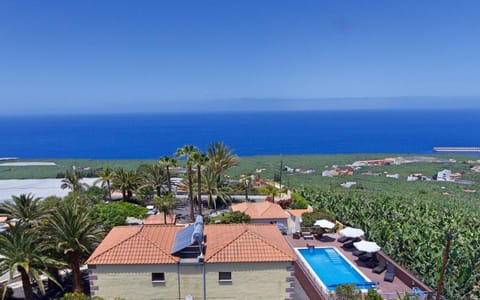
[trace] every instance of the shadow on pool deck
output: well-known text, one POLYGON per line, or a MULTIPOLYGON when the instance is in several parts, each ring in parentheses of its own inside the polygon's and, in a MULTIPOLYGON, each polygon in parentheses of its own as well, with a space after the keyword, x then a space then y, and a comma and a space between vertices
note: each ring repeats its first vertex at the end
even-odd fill
POLYGON ((397 299, 397 292, 401 295, 405 293, 411 292, 414 286, 425 291, 431 292, 431 289, 416 278, 403 268, 398 265, 381 251, 378 254, 379 257, 395 265, 395 277, 393 282, 384 281, 385 271, 380 274, 374 273, 372 268, 366 267, 357 257, 353 255, 352 251, 347 251, 340 247, 344 244, 337 242, 338 235, 333 233, 325 234, 322 240, 313 239, 304 240, 303 238, 295 239, 290 235, 285 236, 286 239, 290 246, 294 248, 307 247, 307 244, 316 247, 334 247, 339 251, 358 269, 372 281, 378 282, 377 289, 386 299, 397 299))

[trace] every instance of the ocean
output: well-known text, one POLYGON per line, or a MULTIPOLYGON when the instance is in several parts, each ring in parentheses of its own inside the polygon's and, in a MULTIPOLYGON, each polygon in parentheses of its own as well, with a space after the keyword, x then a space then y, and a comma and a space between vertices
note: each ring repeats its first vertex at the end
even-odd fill
POLYGON ((433 153, 432 148, 436 146, 480 146, 480 111, 454 110, 359 110, 351 111, 265 112, 148 114, 116 115, 16 116, 0 116, 1 137, 0 142, 0 157, 17 157, 26 159, 45 158, 135 159, 154 159, 166 155, 172 155, 177 149, 185 144, 195 145, 204 151, 211 141, 222 141, 234 150, 239 156, 265 155, 363 153, 409 153, 424 154, 433 153))

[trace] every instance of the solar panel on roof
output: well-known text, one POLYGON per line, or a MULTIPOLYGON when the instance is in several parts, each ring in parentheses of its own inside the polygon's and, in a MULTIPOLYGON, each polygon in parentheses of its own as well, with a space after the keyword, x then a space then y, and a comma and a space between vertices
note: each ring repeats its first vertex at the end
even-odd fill
POLYGON ((175 240, 171 250, 171 254, 177 253, 178 252, 192 245, 192 237, 194 229, 194 225, 192 224, 191 224, 176 233, 175 240))

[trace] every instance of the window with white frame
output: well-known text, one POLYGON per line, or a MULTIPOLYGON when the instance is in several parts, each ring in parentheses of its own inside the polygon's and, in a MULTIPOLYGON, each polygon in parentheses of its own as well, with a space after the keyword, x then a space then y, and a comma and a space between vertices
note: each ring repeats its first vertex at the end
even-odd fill
POLYGON ((219 281, 226 282, 224 281, 228 281, 228 282, 232 281, 232 277, 231 272, 219 272, 219 281))

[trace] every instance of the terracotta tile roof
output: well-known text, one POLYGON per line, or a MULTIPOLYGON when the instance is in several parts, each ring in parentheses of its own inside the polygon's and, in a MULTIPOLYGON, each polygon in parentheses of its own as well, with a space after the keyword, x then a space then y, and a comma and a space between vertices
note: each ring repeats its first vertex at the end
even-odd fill
POLYGON ((307 209, 288 209, 287 212, 291 215, 296 217, 301 216, 305 213, 308 213, 313 211, 314 210, 309 208, 307 209))
POLYGON ((176 215, 168 214, 166 219, 167 223, 165 224, 165 220, 164 215, 163 213, 160 213, 156 215, 150 215, 144 220, 144 224, 151 225, 165 225, 167 224, 174 225, 176 222, 176 215))
POLYGON ((279 205, 266 201, 265 202, 255 203, 251 203, 245 202, 238 204, 232 206, 232 211, 239 211, 244 213, 248 215, 253 219, 287 219, 287 215, 285 211, 279 205))
POLYGON ((112 229, 86 262, 88 264, 165 264, 176 263, 178 258, 169 254, 177 231, 182 229, 182 226, 172 226, 140 225, 138 226, 119 226, 112 229))
POLYGON ((219 224, 215 225, 206 225, 204 233, 207 237, 205 259, 206 262, 212 263, 253 262, 295 261, 295 256, 291 249, 278 229, 276 225, 264 224, 219 224))
MULTIPOLYGON (((295 256, 276 226, 268 224, 219 224, 215 225, 205 225, 206 244, 205 262, 210 263, 257 262, 294 261, 295 256)), ((170 254, 176 233, 184 226, 158 225, 144 225, 142 226, 121 226, 113 228, 87 261, 86 264, 173 264, 179 261, 178 257, 170 254)))

